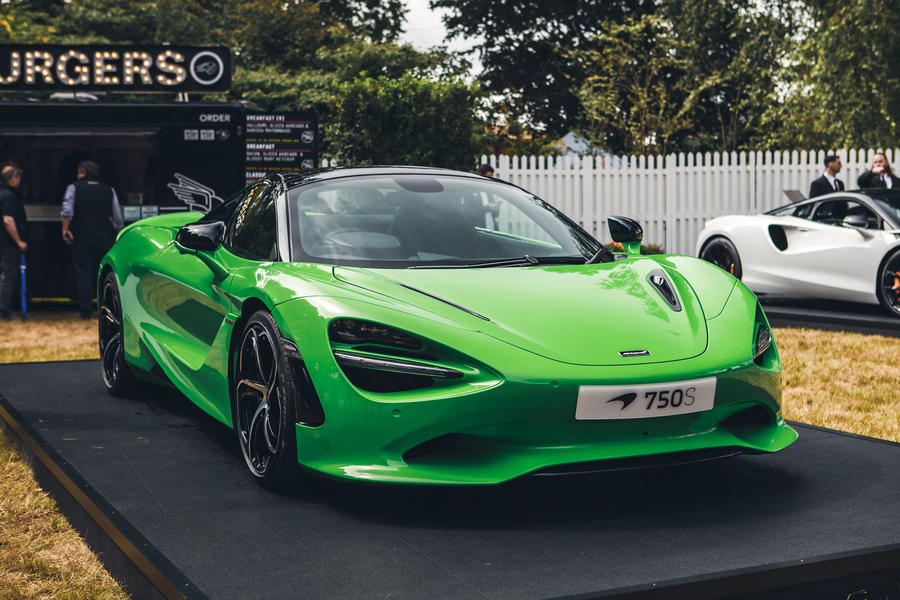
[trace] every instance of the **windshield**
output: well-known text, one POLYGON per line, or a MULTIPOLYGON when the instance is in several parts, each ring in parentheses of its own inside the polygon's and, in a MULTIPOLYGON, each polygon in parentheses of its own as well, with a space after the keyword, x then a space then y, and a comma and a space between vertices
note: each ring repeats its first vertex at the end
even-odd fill
POLYGON ((362 266, 403 268, 407 267, 477 265, 527 257, 524 263, 583 262, 600 249, 600 244, 544 201, 515 187, 501 183, 464 177, 417 174, 400 174, 351 177, 320 182, 295 188, 289 192, 288 201, 290 218, 292 256, 299 261, 362 266))
POLYGON ((891 189, 885 189, 881 190, 866 190, 864 193, 870 197, 880 208, 888 219, 892 228, 900 228, 900 191, 891 189))

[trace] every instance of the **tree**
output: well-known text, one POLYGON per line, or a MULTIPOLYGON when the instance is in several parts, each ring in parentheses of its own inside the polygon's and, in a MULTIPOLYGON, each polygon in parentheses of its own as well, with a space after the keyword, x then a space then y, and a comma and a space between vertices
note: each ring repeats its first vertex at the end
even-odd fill
POLYGON ((2 5, 3 9, 0 13, 0 43, 49 43, 57 33, 52 19, 49 14, 40 11, 40 5, 36 7, 34 2, 19 0, 12 0, 2 5))
POLYGON ((587 49, 591 41, 610 26, 621 21, 628 15, 644 14, 656 10, 653 0, 562 0, 555 2, 540 0, 525 0, 514 2, 497 2, 493 0, 431 0, 431 7, 449 9, 450 13, 445 22, 450 36, 466 36, 479 40, 475 46, 484 68, 480 79, 488 93, 501 96, 515 119, 524 116, 538 128, 553 136, 560 136, 572 128, 581 116, 581 107, 576 95, 585 78, 581 63, 573 60, 571 52, 587 49))
POLYGON ((812 1, 809 5, 809 21, 813 24, 796 48, 785 81, 786 92, 781 102, 773 103, 765 116, 770 133, 766 137, 767 146, 776 148, 894 147, 900 134, 900 42, 896 35, 900 22, 900 7, 896 1, 874 0, 854 0, 850 2, 812 1))
POLYGON ((402 0, 320 0, 318 4, 322 13, 348 28, 360 37, 364 37, 375 42, 382 42, 395 41, 401 32, 406 12, 402 0))
POLYGON ((478 125, 475 114, 477 94, 474 88, 460 81, 437 81, 405 75, 395 79, 384 77, 356 79, 341 85, 332 137, 332 145, 336 157, 341 164, 388 164, 434 166, 464 170, 474 169, 478 147, 475 132, 478 125))
POLYGON ((610 152, 634 154, 665 153, 673 149, 675 137, 690 127, 689 112, 697 97, 689 90, 685 76, 686 65, 680 57, 682 45, 662 18, 652 14, 627 19, 625 23, 610 28, 609 32, 597 37, 597 48, 576 54, 586 65, 585 69, 592 71, 578 92, 585 116, 579 131, 594 145, 610 152))
POLYGON ((666 0, 654 14, 630 16, 589 42, 588 49, 573 52, 587 77, 578 92, 584 115, 577 130, 599 147, 614 152, 730 151, 755 147, 766 133, 764 115, 774 96, 794 19, 784 5, 789 1, 775 0, 761 10, 753 0, 726 2, 722 0, 666 0))
POLYGON ((669 0, 663 4, 661 12, 679 42, 678 54, 682 67, 682 73, 693 96, 690 117, 691 125, 678 143, 679 149, 694 151, 729 151, 752 148, 757 145, 764 134, 763 114, 776 95, 776 88, 790 43, 790 32, 796 28, 799 19, 789 0, 769 0, 763 7, 754 0, 669 0))

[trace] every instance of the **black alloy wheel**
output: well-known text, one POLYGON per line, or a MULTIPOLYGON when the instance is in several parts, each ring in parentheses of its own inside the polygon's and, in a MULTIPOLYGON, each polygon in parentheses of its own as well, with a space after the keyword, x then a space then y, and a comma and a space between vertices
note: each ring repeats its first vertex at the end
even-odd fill
POLYGON ((234 365, 233 422, 240 447, 247 466, 260 483, 269 487, 280 489, 290 486, 298 476, 293 393, 294 387, 289 364, 282 350, 282 338, 273 317, 267 311, 256 311, 244 327, 234 365))
POLYGON ((134 376, 127 364, 124 357, 123 324, 120 294, 115 273, 110 272, 104 277, 99 304, 99 338, 101 369, 103 381, 108 391, 113 395, 122 396, 126 395, 133 391, 136 381, 134 376))
POLYGON ((884 307, 896 316, 900 316, 900 248, 888 256, 882 265, 878 278, 877 292, 879 300, 884 307))
POLYGON ((737 250, 731 241, 724 237, 715 237, 706 243, 703 247, 700 253, 700 258, 718 266, 733 275, 738 279, 742 279, 742 267, 740 258, 737 250))

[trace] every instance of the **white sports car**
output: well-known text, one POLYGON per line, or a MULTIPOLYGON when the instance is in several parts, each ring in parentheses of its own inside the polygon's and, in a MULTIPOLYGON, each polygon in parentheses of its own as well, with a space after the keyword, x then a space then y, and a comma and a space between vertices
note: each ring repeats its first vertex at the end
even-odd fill
POLYGON ((697 242, 697 255, 732 273, 756 293, 800 297, 815 297, 875 304, 879 303, 900 317, 900 190, 871 189, 851 192, 837 192, 780 207, 760 215, 723 216, 708 221, 697 242))

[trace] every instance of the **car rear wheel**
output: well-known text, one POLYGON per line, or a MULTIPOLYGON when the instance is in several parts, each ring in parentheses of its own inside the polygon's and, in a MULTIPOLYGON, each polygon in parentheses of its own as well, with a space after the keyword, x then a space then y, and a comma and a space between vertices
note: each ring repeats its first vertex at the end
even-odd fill
POLYGON ((267 487, 282 489, 291 485, 298 475, 292 377, 288 362, 282 350, 282 339, 274 318, 267 311, 257 311, 247 320, 234 361, 233 415, 234 427, 243 456, 249 469, 259 482, 267 487))
POLYGON ((896 250, 885 259, 879 272, 877 291, 879 300, 884 307, 896 316, 900 316, 900 250, 896 250))
POLYGON ((116 275, 110 271, 104 278, 99 303, 99 324, 98 328, 100 352, 101 371, 104 384, 109 392, 114 395, 123 396, 127 395, 135 389, 136 379, 127 364, 124 355, 122 306, 116 275))
POLYGON ((740 257, 736 248, 730 240, 724 237, 715 237, 708 241, 703 247, 700 253, 700 258, 714 264, 727 271, 740 280, 742 276, 742 267, 740 257))

